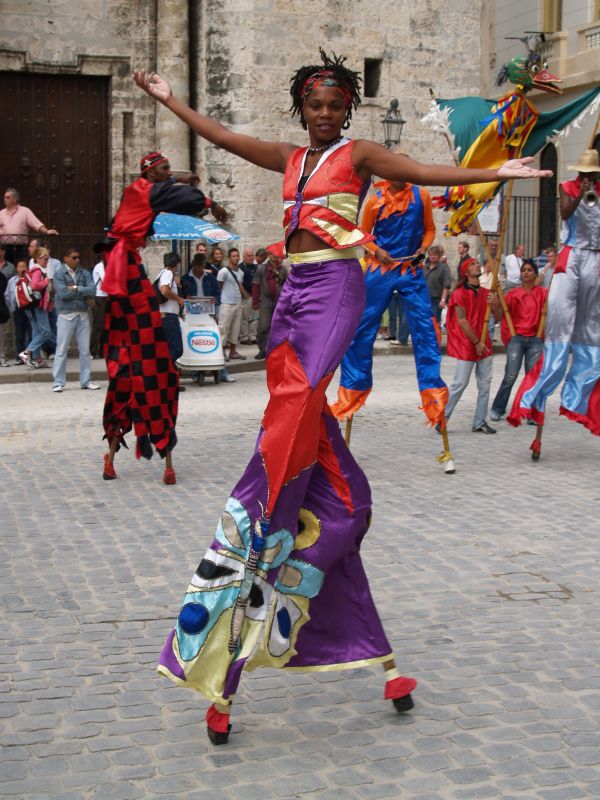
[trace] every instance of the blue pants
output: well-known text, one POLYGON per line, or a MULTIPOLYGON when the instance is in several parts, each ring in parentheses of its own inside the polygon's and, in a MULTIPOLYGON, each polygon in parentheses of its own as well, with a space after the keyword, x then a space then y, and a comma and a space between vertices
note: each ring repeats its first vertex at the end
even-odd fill
POLYGON ((56 347, 56 338, 50 327, 48 312, 37 307, 36 309, 26 311, 31 326, 32 338, 27 348, 33 359, 40 358, 40 350, 43 346, 47 353, 53 353, 56 347))
POLYGON ((76 337, 80 366, 80 384, 83 388, 90 382, 91 374, 90 339, 90 322, 88 312, 83 315, 79 315, 71 320, 59 315, 57 322, 57 344, 53 369, 54 384, 64 386, 66 382, 66 373, 68 352, 72 337, 76 337))
POLYGON ((163 327, 170 354, 174 364, 175 364, 183 352, 183 342, 179 318, 178 314, 168 313, 163 316, 163 327))
POLYGON ((440 377, 440 366, 441 356, 431 313, 431 302, 426 280, 421 269, 417 269, 415 273, 409 268, 402 275, 399 269, 384 271, 379 268, 365 274, 366 294, 366 305, 359 326, 341 365, 341 385, 346 388, 362 391, 372 389, 372 373, 373 345, 376 338, 382 316, 395 290, 404 306, 404 312, 410 332, 417 371, 419 390, 445 386, 440 377))
POLYGON ((391 297, 388 308, 390 321, 389 329, 391 338, 406 344, 409 336, 409 327, 407 317, 404 308, 403 302, 397 291, 394 291, 391 297))
POLYGON ((506 410, 512 388, 519 374, 524 359, 525 362, 525 373, 529 372, 535 365, 543 349, 543 341, 536 336, 527 337, 515 334, 509 341, 506 352, 506 365, 503 379, 492 405, 492 413, 498 416, 502 416, 506 410))

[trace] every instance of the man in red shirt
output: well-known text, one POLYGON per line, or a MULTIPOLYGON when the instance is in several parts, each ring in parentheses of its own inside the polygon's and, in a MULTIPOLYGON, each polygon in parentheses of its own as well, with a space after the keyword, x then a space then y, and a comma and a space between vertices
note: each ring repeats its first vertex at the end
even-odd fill
POLYGON ((446 419, 448 421, 469 382, 474 367, 479 391, 472 426, 473 432, 482 432, 488 434, 496 434, 495 430, 486 422, 492 373, 492 345, 487 331, 485 344, 479 340, 483 328, 487 306, 489 302, 495 319, 501 319, 502 309, 496 295, 481 287, 479 283, 481 268, 478 262, 474 261, 467 266, 465 279, 453 293, 448 306, 446 325, 448 338, 447 354, 456 359, 456 369, 449 391, 449 397, 446 409, 446 419))

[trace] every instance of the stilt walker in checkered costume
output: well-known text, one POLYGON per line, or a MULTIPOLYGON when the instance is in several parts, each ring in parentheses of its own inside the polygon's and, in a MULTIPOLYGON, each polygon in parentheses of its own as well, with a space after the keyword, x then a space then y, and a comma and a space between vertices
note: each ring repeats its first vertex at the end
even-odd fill
POLYGON ((197 215, 209 209, 217 221, 225 221, 227 217, 225 210, 205 196, 195 185, 198 181, 197 175, 187 174, 173 178, 167 157, 159 152, 152 152, 140 161, 141 176, 124 190, 121 203, 109 231, 114 243, 108 255, 102 289, 109 295, 105 320, 104 347, 109 383, 104 409, 103 424, 110 451, 104 456, 104 480, 111 480, 117 477, 114 467, 114 456, 121 445, 125 445, 125 435, 134 427, 136 437, 136 457, 152 458, 153 448, 167 461, 163 481, 169 485, 177 482, 172 462, 172 451, 177 441, 175 430, 177 413, 179 380, 177 370, 170 356, 158 303, 152 286, 142 268, 139 248, 144 247, 146 237, 152 233, 152 224, 157 214, 163 212, 197 215))

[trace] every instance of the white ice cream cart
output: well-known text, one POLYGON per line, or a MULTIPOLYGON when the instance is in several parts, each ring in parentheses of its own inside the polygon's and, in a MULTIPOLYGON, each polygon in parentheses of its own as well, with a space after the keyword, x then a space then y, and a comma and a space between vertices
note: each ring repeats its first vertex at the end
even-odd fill
MULTIPOLYGON (((220 334, 214 315, 214 302, 213 298, 192 297, 185 299, 184 316, 180 321, 183 341, 183 353, 177 363, 182 373, 197 373, 199 383, 202 383, 207 373, 212 373, 215 383, 220 383, 221 370, 225 365, 225 361, 220 334)), ((153 241, 171 241, 174 251, 177 251, 177 242, 203 239, 212 244, 235 240, 240 237, 213 222, 185 215, 162 213, 155 218, 153 225, 154 231, 151 237, 153 241)))
POLYGON ((182 373, 191 372, 198 373, 198 383, 203 382, 206 373, 211 373, 216 384, 220 382, 220 371, 225 365, 225 361, 219 329, 214 317, 214 298, 196 297, 185 298, 184 316, 180 321, 183 343, 183 355, 177 360, 177 365, 182 373))

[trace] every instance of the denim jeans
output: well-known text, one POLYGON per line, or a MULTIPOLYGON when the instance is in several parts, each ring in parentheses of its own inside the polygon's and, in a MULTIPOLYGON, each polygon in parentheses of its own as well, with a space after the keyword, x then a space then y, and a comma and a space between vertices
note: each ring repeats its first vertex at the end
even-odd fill
POLYGON ((439 325, 441 321, 442 308, 440 308, 439 304, 441 300, 441 297, 431 297, 431 316, 436 319, 439 325))
POLYGON ((165 314, 162 319, 163 324, 163 328, 169 349, 174 365, 183 353, 183 342, 180 324, 180 319, 178 315, 172 314, 165 314))
POLYGON ((67 319, 59 314, 57 318, 57 341, 53 371, 54 384, 64 386, 66 382, 66 373, 68 352, 73 336, 75 335, 79 354, 80 380, 80 386, 84 387, 89 383, 91 375, 90 336, 90 324, 89 315, 86 311, 83 315, 78 314, 74 319, 67 319))
POLYGON ((486 420, 492 375, 492 356, 476 361, 456 360, 456 367, 452 383, 449 389, 449 397, 446 409, 446 419, 449 420, 452 413, 459 400, 469 383, 473 369, 475 368, 478 391, 477 403, 472 425, 474 429, 481 427, 486 420))
POLYGON ((51 330, 47 311, 38 308, 26 311, 31 326, 32 338, 27 348, 33 358, 40 358, 40 350, 43 346, 48 353, 54 352, 56 345, 56 339, 51 330))
POLYGON ((512 388, 519 374, 524 359, 525 362, 525 373, 529 372, 538 360, 543 348, 543 341, 536 336, 527 337, 520 335, 515 335, 509 341, 506 352, 506 365, 503 379, 492 405, 492 411, 495 415, 502 416, 506 411, 512 388))
POLYGON ((15 334, 15 352, 16 356, 27 348, 27 344, 31 337, 30 326, 26 311, 23 309, 16 308, 13 314, 15 334))
POLYGON ((394 291, 391 297, 390 302, 388 307, 390 319, 390 336, 394 339, 406 343, 409 337, 409 329, 408 320, 404 310, 402 299, 397 291, 394 291))

